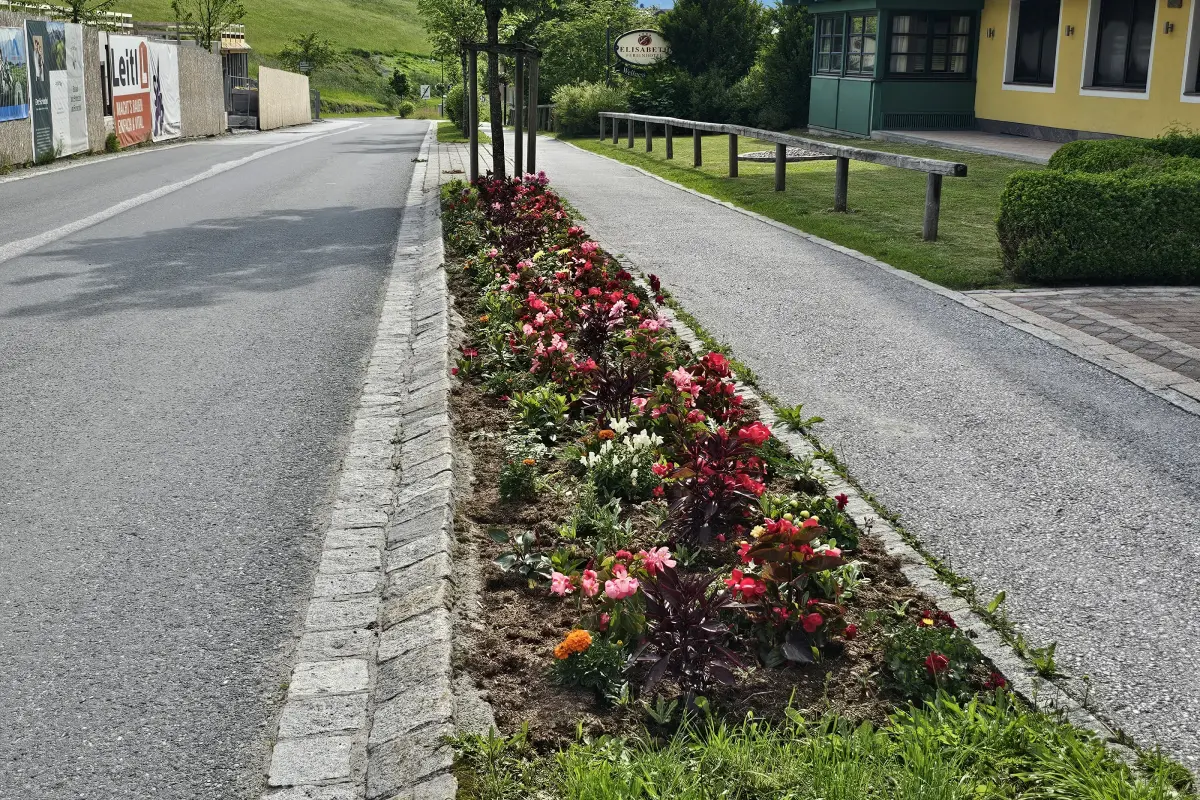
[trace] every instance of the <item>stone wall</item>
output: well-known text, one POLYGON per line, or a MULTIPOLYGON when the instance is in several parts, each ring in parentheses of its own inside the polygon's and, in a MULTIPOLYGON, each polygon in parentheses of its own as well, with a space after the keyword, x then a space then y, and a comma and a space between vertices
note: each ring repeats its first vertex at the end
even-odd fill
MULTIPOLYGON (((6 161, 16 164, 26 163, 33 159, 32 135, 32 123, 30 117, 22 120, 0 122, 0 163, 6 161)), ((26 17, 15 13, 0 10, 0 27, 13 27, 22 28, 26 17)), ((89 38, 85 36, 85 52, 88 48, 87 43, 89 38)))
POLYGON ((183 137, 215 136, 224 133, 227 127, 224 99, 222 63, 221 57, 196 46, 185 43, 179 49, 180 95, 183 137))
POLYGON ((259 68, 259 129, 266 130, 311 122, 311 112, 308 76, 264 67, 259 68))

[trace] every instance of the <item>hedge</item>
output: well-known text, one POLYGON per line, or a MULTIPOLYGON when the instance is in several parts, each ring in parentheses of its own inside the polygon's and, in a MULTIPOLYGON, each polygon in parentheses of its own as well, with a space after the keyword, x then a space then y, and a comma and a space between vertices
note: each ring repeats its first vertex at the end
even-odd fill
POLYGON ((555 90, 551 99, 555 106, 554 113, 558 131, 567 136, 595 133, 599 131, 599 113, 603 111, 624 112, 628 110, 628 94, 623 88, 607 86, 603 83, 580 83, 562 86, 555 90))
POLYGON ((1063 145, 1049 160, 1049 168, 1063 171, 1110 172, 1135 166, 1162 167, 1171 168, 1174 157, 1200 158, 1200 136, 1174 133, 1155 139, 1134 139, 1120 138, 1097 140, 1080 140, 1063 145))
MULTIPOLYGON (((1006 265, 1018 280, 1050 284, 1071 283, 1119 284, 1124 283, 1194 284, 1200 282, 1200 161, 1176 157, 1168 170, 1141 165, 1113 172, 1060 171, 1014 172, 1002 196, 998 233, 1006 265)), ((1105 144, 1106 152, 1117 152, 1117 147, 1105 144)))

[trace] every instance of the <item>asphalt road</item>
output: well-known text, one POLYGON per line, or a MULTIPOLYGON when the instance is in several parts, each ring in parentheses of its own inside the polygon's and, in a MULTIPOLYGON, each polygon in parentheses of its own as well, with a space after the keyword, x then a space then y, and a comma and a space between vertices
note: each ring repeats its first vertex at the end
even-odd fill
POLYGON ((381 120, 215 140, 0 183, 0 798, 28 800, 171 798, 191 800, 256 798, 262 787, 276 712, 283 698, 297 625, 302 621, 336 476, 370 350, 412 165, 428 123, 381 120), (3 248, 236 159, 295 143, 21 254, 3 248))
POLYGON ((1057 659, 1068 671, 1092 676, 1093 697, 1125 729, 1146 745, 1158 742, 1194 769, 1200 768, 1200 581, 1200 419, 1087 362, 897 276, 665 184, 622 164, 544 139, 539 142, 539 165, 585 217, 590 234, 643 271, 657 274, 688 310, 755 370, 773 394, 827 420, 816 431, 860 480, 930 548, 989 592, 1007 589, 1009 613, 1035 645, 1058 641, 1057 659))

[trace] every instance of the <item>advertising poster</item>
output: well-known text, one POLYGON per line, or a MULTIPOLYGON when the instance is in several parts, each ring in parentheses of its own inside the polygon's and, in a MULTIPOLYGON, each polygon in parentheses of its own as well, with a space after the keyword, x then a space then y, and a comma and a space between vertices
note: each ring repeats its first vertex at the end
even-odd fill
POLYGON ((19 28, 0 27, 0 122, 24 119, 29 116, 27 63, 25 41, 25 32, 19 28))
POLYGON ((152 139, 153 121, 148 42, 142 37, 109 35, 110 67, 113 101, 113 115, 115 131, 122 147, 128 147, 152 139))
POLYGON ((26 30, 29 92, 35 158, 39 160, 54 153, 53 123, 51 105, 51 85, 50 72, 53 65, 54 50, 50 35, 49 23, 37 21, 25 21, 26 30))
MULTIPOLYGON (((53 106, 55 113, 55 139, 63 143, 63 153, 75 153, 88 151, 89 145, 84 79, 84 48, 83 25, 63 23, 65 30, 66 69, 62 78, 65 83, 65 97, 67 125, 59 129, 57 106, 53 106)), ((52 99, 57 94, 52 87, 52 99)))
POLYGON ((152 115, 152 137, 155 142, 178 138, 181 132, 181 117, 179 87, 178 46, 166 43, 150 42, 149 53, 151 81, 152 115))

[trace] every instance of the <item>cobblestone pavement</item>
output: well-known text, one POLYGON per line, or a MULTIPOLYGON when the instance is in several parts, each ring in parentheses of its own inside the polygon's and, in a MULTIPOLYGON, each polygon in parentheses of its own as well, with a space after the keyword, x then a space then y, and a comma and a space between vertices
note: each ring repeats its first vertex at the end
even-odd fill
POLYGON ((817 432, 862 483, 933 553, 976 582, 983 594, 1006 589, 1008 614, 1035 645, 1056 641, 1060 669, 1091 676, 1093 701, 1137 741, 1161 744, 1194 768, 1200 764, 1200 739, 1193 730, 1200 715, 1200 691, 1187 671, 1162 667, 1200 659, 1200 597, 1194 577, 1200 558, 1193 531, 1199 514, 1200 418, 1181 407, 1190 397, 1169 387, 1183 382, 1167 375, 1157 397, 1116 369, 1141 356, 1002 298, 946 292, 854 253, 696 195, 630 167, 549 139, 540 141, 538 161, 553 183, 584 215, 589 233, 639 271, 656 273, 682 304, 761 376, 762 385, 782 400, 826 419, 817 432), (1092 345, 1117 349, 1111 368, 1075 354, 1092 345))
POLYGON ((1016 316, 1026 323, 1061 336, 1086 348, 1118 372, 1124 371, 1141 378, 1147 388, 1170 389, 1200 402, 1200 289, 1163 287, 1146 288, 1114 287, 1110 288, 1042 289, 967 292, 970 296, 997 310, 1016 316))

